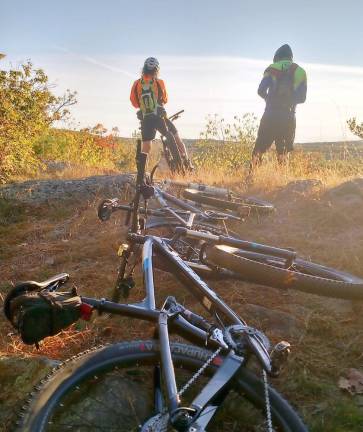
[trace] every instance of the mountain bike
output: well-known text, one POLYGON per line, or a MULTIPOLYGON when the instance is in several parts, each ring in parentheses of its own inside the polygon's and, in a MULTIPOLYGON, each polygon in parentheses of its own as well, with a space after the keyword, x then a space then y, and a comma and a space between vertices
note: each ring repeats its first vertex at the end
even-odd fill
POLYGON ((185 110, 181 110, 171 116, 165 120, 166 127, 169 133, 161 136, 161 140, 163 147, 163 153, 167 163, 172 173, 179 173, 184 174, 192 170, 191 166, 190 161, 188 156, 184 157, 181 154, 179 148, 177 144, 174 135, 170 131, 170 122, 176 121, 185 110))
MULTIPOLYGON (((165 134, 160 133, 160 138, 162 143, 163 149, 163 154, 171 172, 184 174, 192 169, 192 165, 191 164, 188 156, 182 156, 173 133, 173 122, 178 119, 184 110, 178 112, 169 117, 167 117, 165 112, 162 108, 162 111, 158 117, 161 118, 164 124, 165 134)), ((138 120, 139 118, 141 124, 143 117, 140 110, 137 114, 138 120)))
MULTIPOLYGON (((36 388, 23 408, 16 431, 87 431, 137 431, 142 432, 181 431, 263 431, 306 432, 307 428, 289 403, 268 384, 268 377, 278 376, 287 360, 290 349, 288 342, 281 342, 273 347, 264 333, 250 326, 229 307, 179 256, 163 238, 129 233, 128 242, 142 246, 142 263, 145 297, 144 301, 134 304, 120 304, 101 299, 81 297, 83 312, 87 311, 88 318, 95 312, 112 314, 146 321, 155 325, 154 339, 124 342, 92 349, 69 360, 49 374, 36 388), (196 313, 182 305, 172 296, 168 296, 160 307, 156 307, 153 268, 153 260, 156 255, 160 257, 204 309, 209 318, 196 313), (192 344, 171 341, 171 332, 192 344)), ((67 281, 67 275, 63 274, 42 283, 30 282, 22 284, 23 293, 27 287, 43 296, 47 290, 55 293, 67 281)), ((57 307, 55 302, 50 307, 57 307)))
MULTIPOLYGON (((108 220, 113 212, 121 210, 126 212, 125 224, 131 233, 150 233, 162 230, 167 237, 171 237, 176 227, 183 226, 200 232, 237 237, 239 236, 227 228, 226 220, 240 220, 240 217, 216 211, 203 211, 190 204, 167 193, 153 184, 153 178, 157 167, 156 165, 148 176, 145 172, 146 155, 140 152, 141 143, 138 139, 136 157, 138 169, 135 184, 135 196, 129 205, 120 204, 118 199, 103 200, 98 207, 98 216, 101 221, 108 220), (161 207, 157 209, 149 208, 148 202, 154 196, 161 207), (169 203, 179 206, 179 210, 171 207, 169 203), (144 205, 139 205, 143 199, 144 205), (218 227, 218 223, 223 224, 218 227)), ((116 282, 112 297, 112 301, 119 301, 121 297, 127 298, 134 285, 133 273, 140 259, 140 250, 134 245, 123 242, 118 249, 119 263, 116 282)), ((192 237, 188 239, 180 239, 174 243, 174 247, 184 260, 188 261, 189 265, 200 275, 207 278, 220 279, 227 276, 234 277, 231 271, 214 272, 208 267, 199 263, 199 251, 201 240, 192 237)))
MULTIPOLYGON (((184 260, 203 278, 221 280, 229 278, 285 290, 292 289, 323 296, 353 300, 363 300, 363 280, 353 275, 322 265, 301 259, 293 249, 280 248, 248 241, 243 239, 237 234, 233 232, 224 232, 219 228, 209 224, 196 224, 190 227, 174 221, 166 235, 170 238, 173 234, 173 246, 184 260), (183 232, 188 232, 188 236, 179 235, 183 232)), ((139 251, 135 251, 125 242, 120 248, 120 263, 117 281, 113 296, 113 301, 119 301, 122 294, 126 298, 134 284, 133 277, 133 271, 138 261, 139 251)), ((142 227, 158 228, 167 227, 169 222, 162 217, 148 225, 138 212, 145 169, 141 168, 137 182, 138 186, 133 203, 132 216, 134 222, 131 227, 131 231, 136 233, 142 227)), ((167 268, 159 267, 163 270, 171 271, 167 268)))
POLYGON ((183 196, 189 200, 212 207, 225 210, 232 210, 238 213, 242 213, 247 210, 251 212, 252 214, 263 215, 272 213, 275 209, 273 205, 264 200, 253 197, 244 197, 225 189, 225 194, 216 193, 211 187, 205 187, 201 189, 188 188, 183 190, 183 196))
MULTIPOLYGON (((248 216, 248 209, 244 215, 237 216, 231 213, 223 212, 215 210, 208 210, 198 207, 167 192, 158 186, 151 180, 152 190, 152 194, 146 198, 144 195, 144 201, 151 199, 154 206, 150 208, 150 201, 145 207, 139 206, 139 213, 146 217, 153 217, 153 222, 148 221, 145 228, 152 228, 159 225, 156 220, 160 221, 161 225, 184 226, 190 228, 195 224, 214 224, 231 221, 242 221, 242 216, 248 216)), ((133 210, 132 204, 124 204, 117 198, 111 199, 106 199, 101 201, 98 207, 98 216, 101 221, 105 221, 109 220, 112 214, 117 211, 123 211, 130 214, 133 210)), ((227 233, 227 229, 224 224, 227 233)))
POLYGON ((170 186, 176 186, 183 189, 182 194, 185 198, 198 204, 211 208, 228 211, 231 214, 235 214, 244 216, 252 214, 263 215, 267 215, 275 211, 275 207, 271 203, 256 197, 247 197, 237 194, 229 189, 207 185, 201 183, 177 181, 168 179, 163 182, 165 189, 166 189, 170 186))

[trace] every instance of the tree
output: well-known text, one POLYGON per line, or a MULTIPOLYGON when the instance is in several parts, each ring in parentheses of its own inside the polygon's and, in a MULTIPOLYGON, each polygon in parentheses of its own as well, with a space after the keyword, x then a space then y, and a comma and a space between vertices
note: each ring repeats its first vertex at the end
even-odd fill
POLYGON ((38 164, 34 151, 34 144, 37 138, 43 133, 56 121, 65 119, 69 114, 69 107, 76 103, 75 94, 68 90, 61 96, 55 96, 52 92, 52 87, 48 81, 48 77, 42 69, 34 69, 31 62, 27 62, 15 70, 0 71, 0 181, 4 181, 12 175, 34 171, 38 164))
POLYGON ((92 129, 91 127, 90 133, 97 135, 101 137, 105 135, 107 132, 107 127, 106 129, 102 123, 97 123, 92 129))
POLYGON ((352 133, 362 139, 363 139, 363 123, 358 124, 356 118, 352 118, 347 121, 348 126, 352 133))

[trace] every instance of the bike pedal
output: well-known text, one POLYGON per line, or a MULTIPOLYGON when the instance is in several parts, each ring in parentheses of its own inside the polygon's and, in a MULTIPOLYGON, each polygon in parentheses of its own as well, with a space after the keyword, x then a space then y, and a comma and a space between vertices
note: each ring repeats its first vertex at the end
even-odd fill
POLYGON ((124 243, 120 245, 118 249, 117 254, 120 258, 125 250, 126 252, 129 248, 129 245, 126 243, 124 243))
POLYGON ((122 294, 123 298, 126 299, 129 297, 130 293, 130 292, 135 286, 136 285, 134 279, 131 277, 129 277, 125 279, 119 284, 118 288, 122 294))
POLYGON ((291 351, 291 344, 285 341, 281 341, 275 345, 271 352, 270 356, 271 362, 271 376, 277 377, 286 363, 288 359, 289 355, 291 351))

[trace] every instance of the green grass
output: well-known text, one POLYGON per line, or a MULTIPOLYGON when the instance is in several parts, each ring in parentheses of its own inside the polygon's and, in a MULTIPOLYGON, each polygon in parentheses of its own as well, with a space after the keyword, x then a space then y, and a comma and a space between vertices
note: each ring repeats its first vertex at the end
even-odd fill
POLYGON ((0 199, 0 227, 6 226, 26 220, 26 208, 22 205, 16 204, 11 200, 0 199))

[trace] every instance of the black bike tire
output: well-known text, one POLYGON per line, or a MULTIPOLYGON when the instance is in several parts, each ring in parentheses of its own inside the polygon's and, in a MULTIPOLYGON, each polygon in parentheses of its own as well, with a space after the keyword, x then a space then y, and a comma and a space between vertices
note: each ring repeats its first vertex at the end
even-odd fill
POLYGON ((172 161, 167 161, 172 172, 177 172, 184 173, 185 169, 182 158, 174 137, 172 133, 168 132, 168 133, 169 134, 165 135, 165 140, 164 144, 169 150, 172 157, 172 161))
POLYGON ((185 198, 198 203, 208 205, 219 209, 236 211, 240 211, 243 209, 247 209, 253 213, 260 214, 271 214, 274 210, 274 206, 266 201, 257 198, 247 197, 238 197, 241 201, 240 203, 230 200, 225 200, 215 197, 211 194, 196 190, 192 189, 184 189, 183 194, 185 198))
POLYGON ((281 289, 292 289, 322 296, 331 297, 349 300, 363 300, 363 280, 347 273, 331 268, 300 259, 296 259, 296 268, 301 269, 297 271, 295 268, 282 268, 277 259, 267 255, 264 260, 261 253, 258 259, 253 259, 253 254, 233 248, 218 245, 216 246, 207 246, 204 251, 206 260, 213 264, 230 270, 240 275, 242 280, 249 282, 281 289), (274 260, 278 261, 274 266, 274 260))
MULTIPOLYGON (((15 432, 45 432, 48 420, 63 396, 75 388, 84 380, 106 369, 121 367, 122 363, 126 365, 158 364, 160 359, 159 342, 154 340, 148 341, 136 341, 119 343, 87 351, 71 359, 58 367, 46 377, 31 395, 17 423, 15 432)), ((269 385, 269 394, 272 417, 284 432, 307 432, 307 429, 298 415, 284 398, 269 385)), ((242 367, 235 382, 239 394, 242 394, 259 409, 263 410, 265 406, 264 383, 250 371, 242 367)), ((171 343, 171 349, 174 362, 176 367, 180 366, 184 368, 200 368, 210 356, 211 352, 195 346, 177 343, 171 343)), ((207 368, 206 373, 212 373, 218 366, 214 364, 207 368)))

